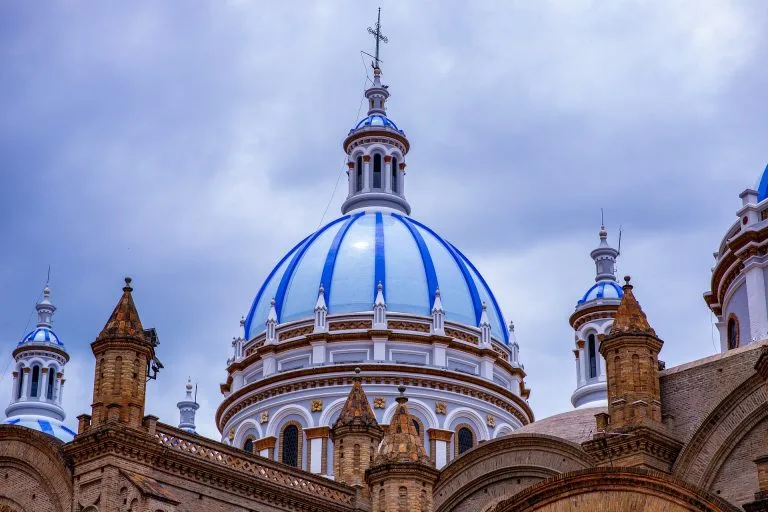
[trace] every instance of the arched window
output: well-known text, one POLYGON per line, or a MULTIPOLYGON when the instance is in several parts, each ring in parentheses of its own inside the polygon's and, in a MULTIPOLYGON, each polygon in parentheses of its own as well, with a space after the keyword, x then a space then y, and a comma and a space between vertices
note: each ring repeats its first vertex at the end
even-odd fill
POLYGON ((300 447, 299 442, 299 436, 300 434, 298 426, 291 424, 284 428, 282 436, 281 457, 283 463, 295 467, 299 467, 299 451, 300 447))
POLYGON ((356 163, 356 177, 355 189, 358 193, 362 190, 363 184, 363 160, 362 156, 358 156, 356 163))
POLYGON ((373 180, 372 189, 382 189, 382 158, 380 154, 375 154, 373 158, 373 180))
POLYGON ((254 451, 254 445, 253 440, 252 438, 248 438, 245 442, 243 448, 246 452, 253 453, 254 451))
POLYGON ((467 427, 461 427, 458 431, 457 435, 458 439, 458 454, 460 455, 469 450, 473 447, 474 443, 474 435, 471 429, 467 427))
POLYGON ((40 370, 40 366, 34 366, 32 370, 31 384, 31 388, 30 397, 37 397, 38 395, 39 388, 40 370))
POLYGON ((728 319, 727 330, 727 337, 728 349, 736 349, 739 345, 739 328, 738 323, 736 317, 732 316, 728 319))
POLYGON ((381 512, 385 512, 386 510, 386 501, 385 490, 384 488, 380 488, 378 498, 378 511, 381 512))
POLYGON ((392 161, 391 176, 391 188, 394 193, 399 193, 398 186, 398 175, 397 171, 398 161, 396 157, 393 157, 392 161))
POLYGON ((593 378, 597 377, 597 359, 596 348, 595 335, 591 333, 588 337, 588 347, 589 369, 589 378, 593 378))
POLYGON ((420 435, 421 435, 421 430, 419 422, 414 418, 412 421, 417 434, 420 435))
POLYGON ((48 371, 48 380, 47 384, 46 397, 48 400, 52 400, 53 398, 54 385, 56 376, 56 371, 55 367, 51 367, 48 371))
POLYGON ((406 486, 401 486, 398 490, 398 512, 409 512, 408 499, 408 490, 406 486))
POLYGON ((17 400, 21 398, 22 393, 24 384, 25 384, 24 379, 25 373, 21 367, 19 370, 19 374, 18 386, 16 396, 17 400))

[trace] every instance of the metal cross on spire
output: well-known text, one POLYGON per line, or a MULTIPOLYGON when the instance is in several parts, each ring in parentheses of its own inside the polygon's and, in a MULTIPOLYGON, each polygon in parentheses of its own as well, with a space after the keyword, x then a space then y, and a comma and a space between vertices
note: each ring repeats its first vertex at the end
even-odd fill
POLYGON ((367 29, 370 34, 374 36, 375 42, 375 60, 374 67, 377 68, 379 67, 379 53, 380 42, 388 43, 388 38, 381 33, 380 17, 381 9, 379 6, 378 13, 377 22, 375 26, 375 30, 369 26, 367 29))

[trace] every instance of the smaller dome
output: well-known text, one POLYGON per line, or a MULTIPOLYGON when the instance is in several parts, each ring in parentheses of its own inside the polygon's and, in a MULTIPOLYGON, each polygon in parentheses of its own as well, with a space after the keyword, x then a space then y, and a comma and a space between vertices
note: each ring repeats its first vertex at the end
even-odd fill
POLYGON ((390 128, 404 135, 404 132, 398 128, 396 124, 390 119, 384 115, 380 114, 370 114, 358 122, 354 128, 350 130, 350 134, 360 129, 370 127, 379 127, 390 128))
POLYGON ((48 417, 32 415, 23 415, 9 418, 3 420, 2 424, 22 426, 34 430, 39 431, 52 436, 66 443, 71 442, 77 433, 67 427, 61 422, 55 419, 48 417))
POLYGON ((19 342, 19 346, 31 343, 50 343, 60 347, 64 347, 63 343, 53 330, 47 327, 38 327, 29 333, 19 342))
POLYGON ((608 280, 604 280, 596 283, 588 290, 578 302, 577 305, 581 305, 593 300, 602 299, 620 300, 623 296, 624 292, 621 286, 616 282, 608 280))

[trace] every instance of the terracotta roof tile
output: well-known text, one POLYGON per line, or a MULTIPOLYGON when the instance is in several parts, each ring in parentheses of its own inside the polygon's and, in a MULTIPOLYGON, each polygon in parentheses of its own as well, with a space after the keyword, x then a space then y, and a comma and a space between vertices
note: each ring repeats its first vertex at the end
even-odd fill
POLYGON ((144 331, 131 294, 132 290, 130 278, 125 278, 126 285, 123 289, 123 294, 102 331, 98 336, 96 341, 111 339, 118 339, 135 340, 143 342, 145 341, 144 331))
POLYGON ((650 325, 646 316, 635 297, 633 293, 633 286, 629 284, 630 279, 628 275, 625 279, 624 295, 616 313, 614 321, 610 331, 610 335, 622 333, 647 334, 657 336, 654 330, 650 325))
POLYGON ((334 424, 333 428, 344 426, 379 426, 362 386, 362 380, 359 375, 359 369, 356 369, 356 375, 354 379, 352 388, 342 409, 339 417, 334 424))
POLYGON ((430 458, 427 454, 422 443, 421 437, 417 432, 406 404, 408 399, 403 395, 405 387, 400 387, 401 394, 397 399, 398 404, 378 450, 374 465, 393 463, 420 463, 432 466, 430 458))

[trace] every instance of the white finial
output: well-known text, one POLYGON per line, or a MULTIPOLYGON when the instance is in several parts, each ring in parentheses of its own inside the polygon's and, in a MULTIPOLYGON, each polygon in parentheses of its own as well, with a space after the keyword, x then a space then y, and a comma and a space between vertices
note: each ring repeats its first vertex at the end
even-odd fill
POLYGON ((482 303, 482 311, 480 321, 480 347, 491 347, 491 326, 489 318, 487 311, 487 306, 485 302, 482 303))
POLYGON ((273 297, 270 303, 270 307, 265 324, 266 336, 265 344, 276 343, 276 328, 278 320, 275 305, 275 300, 273 297))
POLYGON ((46 327, 50 328, 52 324, 52 317, 56 309, 56 307, 50 301, 51 290, 47 283, 43 290, 43 296, 36 306, 38 317, 37 327, 46 327))
POLYGON ((512 352, 511 363, 515 364, 519 364, 519 346, 516 338, 514 321, 509 321, 509 337, 510 339, 509 346, 512 352))
POLYGON ((185 386, 186 394, 184 400, 177 403, 177 408, 179 409, 180 417, 179 428, 195 434, 195 414, 199 407, 199 405, 196 401, 196 397, 192 396, 193 385, 191 381, 191 377, 189 377, 185 386))
POLYGON ((374 316, 373 329, 386 329, 387 327, 386 308, 387 310, 383 292, 383 286, 380 281, 377 286, 377 291, 374 303, 373 312, 374 310, 374 316))
POLYGON ((444 324, 444 318, 445 312, 442 304, 440 291, 438 287, 435 291, 435 296, 431 312, 432 314, 432 333, 439 335, 445 335, 444 324))
POLYGON ((319 287, 315 310, 314 332, 325 332, 327 329, 327 314, 328 310, 325 299, 325 292, 322 282, 319 287))

